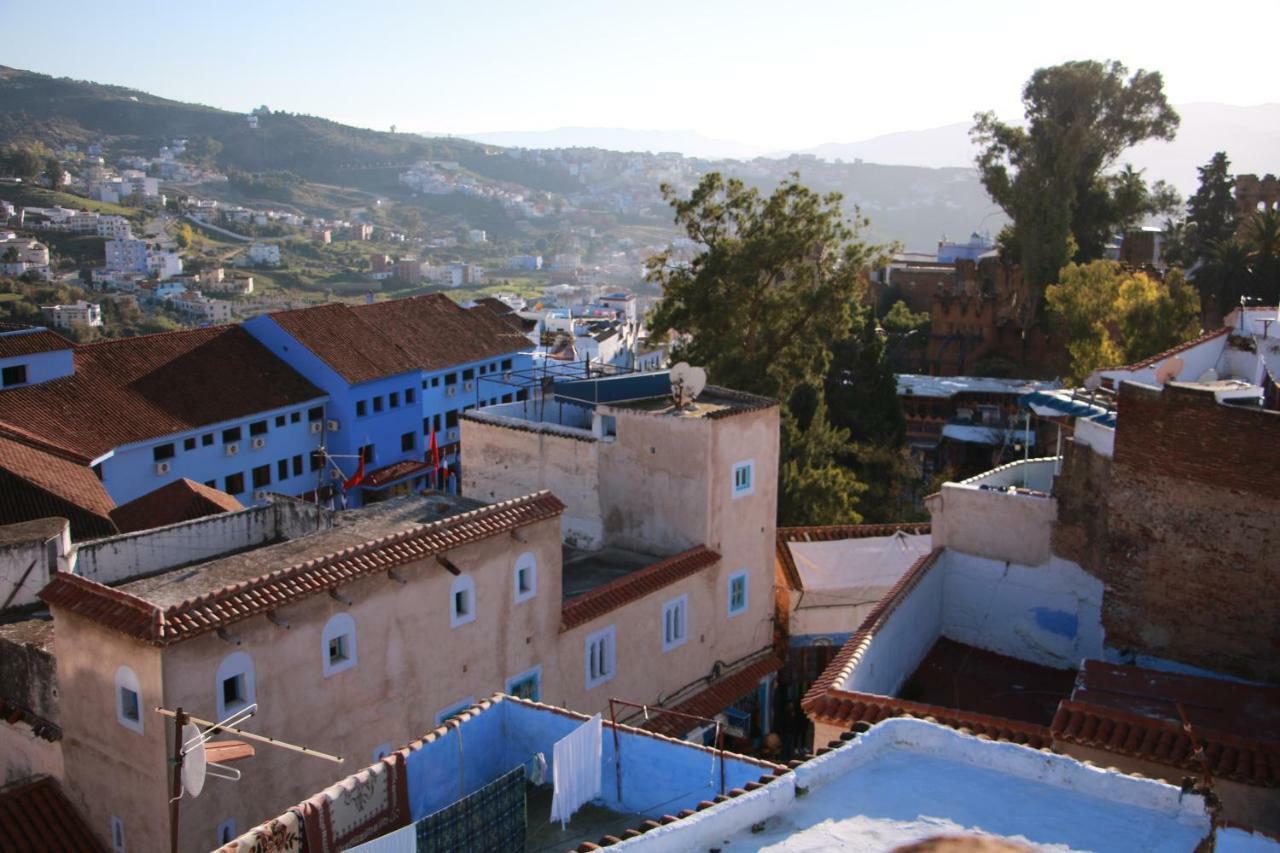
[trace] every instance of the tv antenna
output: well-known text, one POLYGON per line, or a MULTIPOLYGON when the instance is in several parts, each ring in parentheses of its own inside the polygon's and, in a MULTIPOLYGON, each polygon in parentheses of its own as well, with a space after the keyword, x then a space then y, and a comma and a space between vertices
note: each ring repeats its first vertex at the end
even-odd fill
POLYGON ((179 706, 175 711, 156 706, 155 712, 175 720, 174 757, 170 759, 172 766, 170 809, 170 840, 172 853, 178 853, 179 808, 184 795, 199 797, 207 777, 212 776, 230 781, 237 781, 242 777, 240 771, 226 765, 231 762, 255 756, 256 752, 250 740, 339 763, 345 759, 299 745, 242 730, 239 726, 255 714, 258 707, 255 702, 235 712, 221 722, 214 722, 189 715, 179 706), (222 732, 232 732, 247 740, 211 740, 222 732), (204 732, 198 726, 205 726, 204 732))
POLYGON ((696 400, 706 386, 707 378, 705 370, 700 367, 693 367, 685 362, 681 362, 670 369, 671 394, 676 408, 681 409, 696 400))

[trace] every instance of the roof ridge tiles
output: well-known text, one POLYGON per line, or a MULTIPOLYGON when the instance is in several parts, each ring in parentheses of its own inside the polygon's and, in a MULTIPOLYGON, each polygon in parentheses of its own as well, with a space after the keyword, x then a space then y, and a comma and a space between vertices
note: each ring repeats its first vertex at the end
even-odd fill
POLYGON ((701 544, 677 554, 666 557, 653 564, 629 573, 565 601, 562 606, 561 633, 612 611, 631 601, 663 588, 721 560, 720 554, 701 544))

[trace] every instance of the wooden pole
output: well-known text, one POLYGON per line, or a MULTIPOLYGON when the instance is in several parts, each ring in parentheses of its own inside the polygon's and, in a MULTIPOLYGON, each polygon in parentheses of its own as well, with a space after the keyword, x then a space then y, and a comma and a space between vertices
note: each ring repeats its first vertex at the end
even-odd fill
POLYGON ((345 761, 342 757, 330 755, 304 746, 281 741, 271 737, 248 732, 234 726, 220 725, 216 722, 207 720, 184 714, 180 708, 176 712, 161 708, 155 708, 156 712, 166 716, 176 717, 180 713, 185 721, 216 728, 220 731, 232 732, 242 737, 311 756, 339 763, 345 761))
POLYGON ((183 762, 183 728, 188 721, 188 717, 181 706, 172 714, 175 724, 170 792, 171 796, 169 804, 170 818, 171 853, 178 853, 179 847, 179 810, 182 793, 181 775, 183 762))

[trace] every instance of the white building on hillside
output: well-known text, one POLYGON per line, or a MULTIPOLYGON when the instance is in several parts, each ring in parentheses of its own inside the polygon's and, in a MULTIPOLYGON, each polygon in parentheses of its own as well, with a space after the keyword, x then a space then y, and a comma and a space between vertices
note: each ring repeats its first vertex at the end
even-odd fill
POLYGON ((41 306, 41 313, 56 327, 68 329, 75 325, 80 325, 98 327, 102 327, 102 318, 100 305, 81 300, 75 303, 64 305, 41 306))

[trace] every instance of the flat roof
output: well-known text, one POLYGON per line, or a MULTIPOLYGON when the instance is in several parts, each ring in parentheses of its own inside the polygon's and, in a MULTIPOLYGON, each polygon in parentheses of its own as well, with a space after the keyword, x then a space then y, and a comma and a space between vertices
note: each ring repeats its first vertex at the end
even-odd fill
POLYGON ((662 561, 663 556, 610 546, 597 550, 580 549, 563 544, 562 598, 566 600, 590 591, 617 579, 662 561))
POLYGON ((964 393, 977 393, 1019 395, 1035 391, 1054 390, 1061 387, 1061 383, 1053 380, 1036 380, 987 377, 957 376, 944 377, 919 374, 901 374, 896 374, 898 395, 940 398, 948 398, 964 393))
POLYGON ((742 412, 766 408, 777 404, 770 399, 709 385, 694 402, 678 409, 669 395, 612 403, 601 403, 613 409, 641 412, 690 419, 708 418, 712 419, 742 412))

